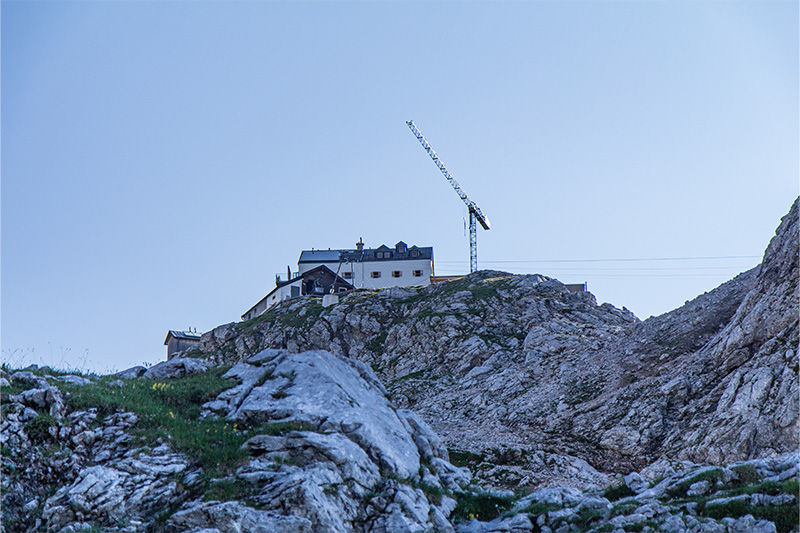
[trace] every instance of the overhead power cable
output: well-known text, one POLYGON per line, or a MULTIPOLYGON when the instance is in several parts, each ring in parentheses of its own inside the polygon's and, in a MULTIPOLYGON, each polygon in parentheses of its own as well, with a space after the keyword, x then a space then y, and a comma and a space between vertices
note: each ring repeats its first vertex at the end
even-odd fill
MULTIPOLYGON (((508 263, 574 263, 597 262, 635 262, 658 261, 676 261, 699 260, 739 259, 746 259, 761 258, 761 256, 753 255, 739 255, 737 256, 706 256, 684 257, 639 258, 596 259, 572 259, 538 260, 494 260, 482 261, 485 263, 499 264, 508 263)), ((444 264, 457 264, 464 263, 467 261, 452 260, 454 261, 437 261, 437 263, 444 264)))

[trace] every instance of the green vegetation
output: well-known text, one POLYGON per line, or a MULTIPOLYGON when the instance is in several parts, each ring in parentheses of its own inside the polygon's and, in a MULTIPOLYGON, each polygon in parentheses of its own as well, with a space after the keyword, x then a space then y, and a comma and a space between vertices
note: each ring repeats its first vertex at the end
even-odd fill
POLYGON ((620 484, 620 485, 609 487, 604 491, 603 496, 610 501, 616 501, 621 499, 627 497, 635 495, 635 492, 624 484, 620 484))
POLYGON ((246 452, 241 450, 241 446, 253 432, 238 431, 237 424, 219 419, 199 419, 201 405, 213 399, 221 392, 235 385, 236 381, 220 377, 228 368, 215 368, 201 374, 162 382, 144 379, 128 380, 119 387, 108 386, 109 378, 100 378, 95 384, 80 386, 62 386, 69 394, 66 404, 70 410, 80 410, 96 407, 101 418, 118 410, 136 413, 140 418, 131 432, 142 440, 142 444, 151 446, 160 441, 167 442, 175 449, 184 453, 212 475, 235 468, 245 457, 246 452))
POLYGON ((461 493, 456 495, 457 505, 450 516, 457 521, 468 520, 475 518, 482 521, 491 521, 510 509, 513 503, 513 499, 509 497, 500 497, 487 493, 461 493))
POLYGON ((580 511, 574 522, 581 530, 586 530, 599 520, 603 518, 605 513, 601 510, 587 508, 580 511))
POLYGON ((307 422, 295 421, 284 421, 265 424, 251 430, 250 433, 255 434, 277 436, 285 435, 293 431, 316 431, 316 427, 307 422))
POLYGON ((435 505, 440 505, 442 500, 443 495, 447 494, 447 492, 444 488, 437 487, 421 481, 418 483, 418 487, 425 493, 429 501, 435 505))
POLYGON ((56 425, 56 420, 50 414, 43 413, 38 416, 30 420, 25 426, 25 430, 29 438, 33 444, 38 445, 44 444, 50 442, 55 442, 55 439, 49 432, 50 427, 56 425))
POLYGON ((377 355, 382 355, 384 352, 384 344, 388 335, 388 331, 381 331, 371 340, 365 345, 366 349, 371 351, 377 355))
POLYGON ((738 486, 735 484, 728 486, 724 486, 723 489, 727 494, 732 496, 744 494, 750 494, 759 493, 774 496, 782 493, 798 495, 798 480, 794 479, 790 479, 781 483, 775 482, 763 482, 758 484, 754 484, 742 486, 738 486))
POLYGON ((473 470, 481 463, 485 461, 485 456, 471 452, 452 448, 448 448, 448 453, 450 461, 453 465, 460 467, 467 467, 471 470, 473 470))
MULTIPOLYGON (((796 530, 799 516, 796 504, 774 505, 751 505, 748 499, 733 500, 722 504, 707 505, 709 501, 719 497, 723 494, 731 496, 756 494, 764 494, 774 496, 780 494, 791 494, 797 496, 800 486, 797 479, 787 480, 781 483, 775 482, 764 482, 756 484, 744 484, 741 478, 758 480, 757 476, 746 477, 737 472, 741 479, 722 486, 713 496, 682 498, 678 502, 685 502, 692 501, 697 503, 697 511, 700 516, 710 517, 718 520, 725 517, 738 518, 749 514, 758 519, 768 520, 774 522, 778 533, 788 533, 796 530)), ((703 479, 719 479, 716 469, 702 473, 683 483, 693 483, 703 479)))
POLYGON ((627 502, 614 505, 611 509, 611 516, 620 516, 627 515, 633 513, 640 504, 632 502, 627 502))
POLYGON ((774 522, 778 533, 788 533, 795 530, 799 518, 796 504, 791 504, 771 506, 754 506, 743 500, 735 500, 719 505, 712 505, 706 506, 701 513, 705 516, 717 519, 728 517, 737 518, 750 514, 757 519, 768 520, 774 522))
POLYGON ((706 480, 713 484, 722 479, 723 475, 723 470, 716 468, 714 469, 706 470, 684 481, 667 491, 667 495, 673 498, 678 498, 685 497, 688 489, 692 484, 706 480))
POLYGON ((323 314, 324 310, 321 303, 321 298, 309 298, 305 305, 291 309, 289 305, 281 305, 279 304, 260 315, 249 320, 236 324, 235 329, 243 333, 251 333, 262 324, 269 323, 287 328, 295 328, 304 326, 310 321, 319 317, 323 314))
POLYGON ((752 484, 758 482, 760 478, 755 467, 749 464, 733 466, 731 469, 737 474, 739 482, 743 484, 752 484))
POLYGON ((203 496, 203 501, 222 501, 243 500, 251 496, 253 491, 248 485, 243 483, 239 480, 228 478, 223 479, 216 479, 209 482, 203 496))
POLYGON ((557 510, 562 509, 562 506, 555 504, 546 503, 542 502, 533 503, 520 511, 526 513, 527 513, 535 517, 553 511, 557 510))

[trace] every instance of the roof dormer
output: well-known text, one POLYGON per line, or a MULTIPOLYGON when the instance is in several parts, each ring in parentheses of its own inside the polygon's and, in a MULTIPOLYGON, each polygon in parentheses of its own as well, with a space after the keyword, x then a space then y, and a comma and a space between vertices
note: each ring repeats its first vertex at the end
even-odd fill
POLYGON ((407 244, 402 241, 400 241, 395 245, 395 249, 398 254, 404 254, 407 250, 408 249, 407 244))
POLYGON ((376 249, 376 259, 388 259, 392 257, 392 250, 383 243, 379 248, 376 249))

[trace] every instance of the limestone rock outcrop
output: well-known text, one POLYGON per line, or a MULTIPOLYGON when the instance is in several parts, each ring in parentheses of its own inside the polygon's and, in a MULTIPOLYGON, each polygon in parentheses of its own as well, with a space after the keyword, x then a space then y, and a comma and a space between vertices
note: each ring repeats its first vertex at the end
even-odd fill
POLYGON ((798 209, 796 201, 776 232, 761 265, 663 315, 640 321, 629 311, 598 303, 590 293, 571 293, 558 281, 539 275, 520 276, 485 270, 458 280, 422 288, 357 292, 324 309, 316 299, 291 300, 248 322, 224 325, 202 336, 202 350, 210 360, 236 362, 262 349, 284 347, 291 352, 322 349, 370 364, 389 391, 395 404, 419 413, 452 449, 463 453, 479 479, 498 487, 538 487, 560 482, 578 487, 601 486, 608 482, 607 472, 639 469, 661 458, 721 463, 786 453, 798 447, 798 256, 798 209))
POLYGON ((7 380, 14 394, 3 395, 4 419, 0 428, 3 450, 3 531, 43 531, 65 533, 87 530, 138 532, 151 531, 247 531, 251 532, 302 531, 317 532, 454 531, 449 516, 456 504, 452 496, 472 489, 470 470, 453 466, 439 437, 413 412, 394 407, 372 370, 363 363, 322 351, 291 353, 286 350, 265 350, 247 358, 217 378, 207 362, 177 358, 122 382, 117 376, 71 379, 57 373, 15 372, 7 380), (211 457, 231 457, 232 464, 221 464, 211 457), (90 399, 101 404, 89 409, 80 408, 90 399), (218 387, 219 392, 207 398, 207 387, 218 387), (214 448, 225 448, 228 455, 217 453, 214 448), (114 406, 102 405, 104 397, 114 406))

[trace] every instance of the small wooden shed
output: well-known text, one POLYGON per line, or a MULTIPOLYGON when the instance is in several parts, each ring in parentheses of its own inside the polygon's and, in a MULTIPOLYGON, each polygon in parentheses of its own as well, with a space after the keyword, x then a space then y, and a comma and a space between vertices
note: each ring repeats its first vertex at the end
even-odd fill
POLYGON ((181 331, 169 330, 164 343, 167 347, 167 360, 171 359, 174 354, 200 345, 201 339, 201 335, 195 331, 181 331))

